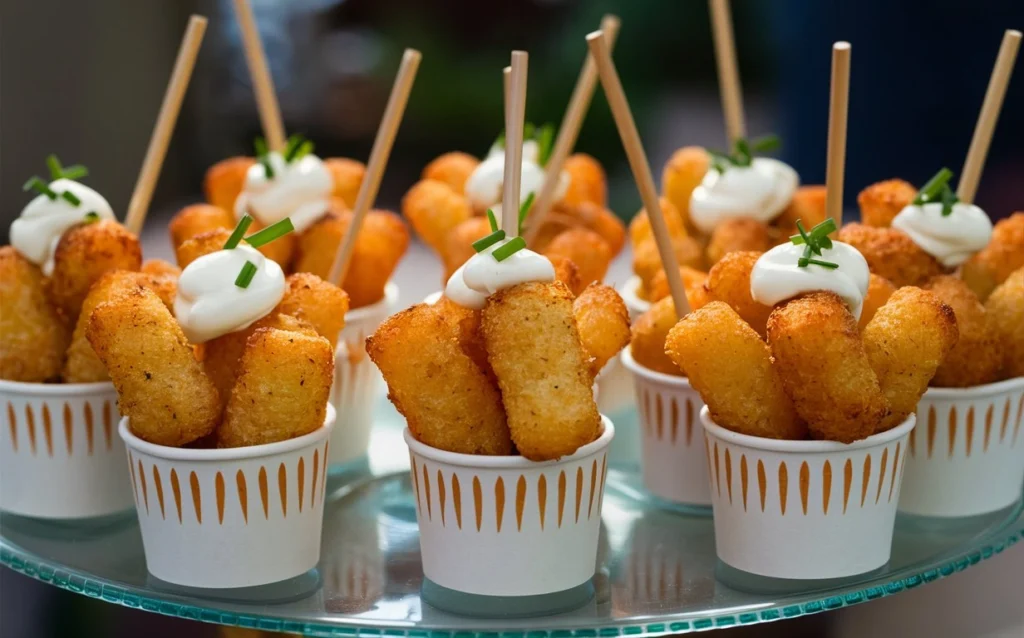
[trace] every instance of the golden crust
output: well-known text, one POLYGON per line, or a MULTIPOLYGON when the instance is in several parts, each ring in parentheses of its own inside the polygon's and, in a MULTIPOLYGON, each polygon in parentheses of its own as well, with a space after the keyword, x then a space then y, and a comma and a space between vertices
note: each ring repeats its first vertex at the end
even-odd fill
POLYGON ((175 265, 161 259, 151 259, 144 261, 139 272, 156 276, 167 276, 176 279, 180 277, 181 269, 175 265))
POLYGON ((251 157, 231 157, 216 163, 207 170, 204 180, 203 189, 208 203, 230 212, 233 211, 236 199, 243 190, 249 168, 257 161, 251 157))
POLYGON ((187 266, 200 257, 222 250, 225 244, 231 235, 231 229, 220 228, 202 232, 186 240, 176 247, 175 251, 178 267, 184 270, 187 266))
POLYGON ((939 387, 969 387, 992 382, 998 379, 1002 365, 1002 356, 1000 340, 994 323, 977 297, 963 281, 953 276, 943 275, 932 279, 923 287, 934 293, 954 310, 959 334, 959 339, 934 376, 931 385, 939 387))
POLYGON ((578 329, 582 346, 589 357, 589 367, 591 375, 595 376, 602 370, 609 360, 616 356, 630 342, 631 336, 628 308, 613 287, 602 285, 590 285, 573 301, 573 313, 578 329))
POLYGON ((575 153, 566 158, 563 169, 570 177, 568 189, 562 201, 569 205, 579 205, 585 203, 589 203, 602 208, 606 206, 607 194, 607 180, 605 172, 600 163, 592 156, 582 153, 575 153))
MULTIPOLYGON (((707 273, 687 266, 679 266, 680 276, 683 281, 685 292, 691 311, 698 309, 712 300, 711 295, 706 286, 708 277, 707 273)), ((652 303, 669 296, 670 292, 666 273, 662 270, 657 273, 652 282, 649 297, 652 303)))
POLYGON ((765 224, 757 220, 745 218, 735 218, 721 222, 713 231, 706 249, 707 263, 713 265, 722 259, 727 253, 741 251, 750 251, 765 252, 775 244, 774 232, 765 224))
POLYGON ((414 185, 403 198, 401 206, 402 214, 413 227, 418 236, 441 256, 445 258, 447 237, 461 224, 473 216, 468 200, 459 192, 455 191, 447 182, 431 179, 424 179, 414 185))
POLYGON ((552 262, 555 269, 555 279, 565 285, 574 296, 578 296, 586 286, 582 282, 578 268, 572 260, 564 257, 555 256, 547 258, 552 262))
POLYGON ((71 335, 70 329, 46 294, 45 280, 39 268, 27 260, 11 246, 2 246, 0 250, 0 378, 13 381, 42 382, 57 378, 71 335))
MULTIPOLYGON (((635 248, 654 237, 652 226, 646 209, 642 208, 632 219, 629 225, 629 233, 631 245, 635 248)), ((659 201, 669 234, 674 238, 686 236, 690 234, 686 229, 678 209, 667 197, 661 197, 659 201)))
POLYGON ((751 293, 750 278, 754 265, 763 253, 750 251, 727 253, 708 273, 708 280, 706 286, 712 298, 727 303, 763 338, 767 335, 766 326, 773 308, 753 300, 751 293))
POLYGON ((944 273, 942 265, 933 257, 922 250, 904 233, 896 229, 888 228, 878 228, 855 223, 844 225, 837 236, 838 240, 850 244, 864 256, 869 266, 870 271, 889 280, 898 288, 905 286, 921 286, 931 278, 944 273))
POLYGON ((862 312, 858 323, 859 329, 863 330, 871 320, 879 308, 885 305, 891 296, 897 289, 893 284, 886 279, 871 272, 869 279, 868 289, 863 301, 862 312))
MULTIPOLYGON (((656 276, 664 269, 655 239, 651 238, 646 240, 634 249, 633 269, 641 281, 641 287, 640 294, 642 298, 650 298, 651 290, 656 276)), ((677 264, 697 270, 703 269, 703 249, 699 242, 688 236, 672 238, 673 250, 677 264)))
POLYGON ((1011 273, 1024 266, 1024 212, 1015 212, 1013 215, 996 223, 988 246, 975 255, 963 265, 962 277, 983 303, 995 288, 1009 277, 1011 273))
POLYGON ((702 181, 710 166, 710 158, 706 150, 700 147, 684 147, 675 151, 664 168, 662 176, 662 186, 664 197, 675 206, 685 227, 689 233, 697 233, 690 219, 689 206, 692 192, 702 181))
POLYGON ((327 158, 323 162, 331 174, 334 182, 333 196, 344 202, 346 209, 352 209, 355 205, 359 190, 365 175, 366 167, 362 162, 348 158, 327 158))
POLYGON ((176 251, 185 241, 205 232, 221 229, 232 230, 235 225, 235 218, 230 209, 225 209, 215 205, 207 204, 194 204, 184 208, 174 215, 169 223, 168 228, 172 245, 176 251))
POLYGON ((455 151, 442 154, 430 162, 424 169, 421 176, 423 180, 433 180, 445 183, 456 193, 463 194, 466 181, 480 163, 479 159, 467 153, 455 151))
POLYGON ((54 256, 54 270, 49 282, 49 292, 52 300, 70 321, 76 321, 82 304, 92 284, 108 271, 117 270, 139 271, 142 262, 141 249, 138 238, 114 220, 102 220, 94 223, 76 226, 65 232, 57 245, 54 256))
POLYGON ((286 278, 287 287, 283 297, 273 312, 289 315, 305 320, 314 328, 319 335, 327 339, 333 352, 337 346, 338 338, 345 325, 345 315, 348 311, 349 305, 348 295, 341 289, 311 273, 295 273, 286 278))
POLYGON ((825 202, 826 196, 826 187, 822 185, 803 185, 796 190, 792 200, 779 216, 774 219, 772 223, 779 231, 773 239, 777 241, 786 241, 788 237, 797 233, 796 221, 800 220, 804 228, 808 231, 826 218, 825 202))
POLYGON ((890 179, 870 185, 859 193, 857 200, 861 213, 862 223, 867 226, 880 227, 890 227, 893 219, 902 209, 911 204, 917 194, 917 190, 912 184, 900 179, 890 179))
POLYGON ((444 280, 450 278, 452 274, 475 254, 471 244, 492 233, 488 220, 483 217, 472 217, 458 224, 448 235, 445 239, 441 253, 445 271, 444 280))
POLYGON ((985 304, 985 309, 1000 339, 1003 356, 1003 364, 1002 377, 1009 378, 1024 376, 1024 266, 1010 275, 989 297, 985 304))
POLYGON ((666 337, 678 320, 671 297, 666 297, 650 305, 650 309, 635 320, 631 329, 631 354, 637 363, 657 372, 679 376, 681 372, 679 367, 665 352, 666 337))
POLYGON ((543 254, 550 259, 560 257, 568 259, 576 264, 581 284, 585 286, 595 282, 599 283, 603 281, 613 257, 612 250, 606 241, 598 234, 581 227, 576 227, 565 231, 556 236, 546 248, 543 254))

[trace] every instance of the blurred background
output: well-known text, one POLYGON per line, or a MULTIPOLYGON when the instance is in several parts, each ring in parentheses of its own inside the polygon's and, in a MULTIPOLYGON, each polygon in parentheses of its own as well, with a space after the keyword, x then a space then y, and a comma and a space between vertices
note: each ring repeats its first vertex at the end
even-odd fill
MULTIPOLYGON (((675 148, 693 144, 722 148, 725 142, 706 1, 642 2, 627 0, 252 0, 289 132, 302 132, 317 142, 317 155, 366 159, 403 49, 415 46, 425 55, 377 204, 393 211, 429 160, 452 149, 483 156, 502 126, 500 71, 514 47, 531 53, 527 120, 559 122, 585 53, 584 37, 610 11, 623 19, 615 58, 656 175, 675 148)), ((47 153, 91 168, 87 182, 106 196, 120 215, 127 205, 189 13, 204 14, 211 20, 147 223, 147 254, 170 254, 164 226, 181 206, 201 199, 202 175, 211 164, 233 155, 249 154, 260 126, 230 0, 0 0, 0 242, 7 243, 7 228, 30 198, 20 187, 29 176, 44 173, 47 153)), ((831 43, 842 38, 854 44, 845 202, 853 212, 857 191, 875 181, 898 176, 920 185, 941 167, 961 168, 1003 31, 1024 26, 1024 3, 1001 0, 833 0, 732 0, 749 133, 754 136, 776 131, 784 140, 781 157, 797 169, 805 183, 823 183, 831 43)), ((742 631, 762 635, 855 635, 869 627, 875 634, 960 635, 1024 636, 1024 613, 1018 607, 1024 552, 1018 550, 966 573, 899 597, 804 621, 742 631)), ((0 569, 0 637, 215 635, 209 627, 118 608, 53 589, 0 569)), ((1024 208, 1024 79, 1020 65, 1008 93, 976 201, 995 219, 1024 208)), ((596 156, 609 172, 610 206, 625 219, 641 207, 607 106, 599 89, 576 148, 596 156)))

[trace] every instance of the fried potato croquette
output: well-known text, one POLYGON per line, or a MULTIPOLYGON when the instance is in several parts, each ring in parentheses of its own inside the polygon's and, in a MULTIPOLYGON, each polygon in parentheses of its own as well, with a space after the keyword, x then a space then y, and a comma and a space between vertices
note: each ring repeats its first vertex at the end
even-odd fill
POLYGON ((463 194, 466 181, 480 163, 479 159, 467 153, 455 151, 443 154, 431 161, 424 169, 421 176, 423 180, 434 180, 446 183, 456 193, 463 194))
POLYGON ((333 196, 343 201, 347 209, 352 209, 355 205, 359 190, 365 175, 366 167, 362 162, 348 158, 327 158, 323 162, 331 174, 334 181, 333 196))
POLYGON ((750 251, 727 253, 708 273, 708 280, 706 286, 712 298, 727 303, 763 338, 767 335, 766 327, 772 308, 753 299, 751 294, 750 277, 755 264, 763 253, 750 251))
POLYGON ((489 222, 486 217, 473 217, 457 225, 445 239, 441 254, 445 272, 444 278, 445 282, 460 267, 476 253, 472 246, 473 243, 492 233, 489 222))
POLYGON ((988 245, 976 254, 963 265, 962 276, 983 303, 995 288, 1009 277, 1011 273, 1024 266, 1024 212, 1016 212, 1009 217, 998 222, 994 225, 992 237, 988 245))
POLYGON ((157 276, 167 276, 175 278, 179 277, 181 273, 181 269, 173 264, 161 259, 151 259, 144 261, 139 272, 157 276))
POLYGON ((890 179, 870 185, 859 193, 857 200, 861 213, 861 221, 865 226, 880 227, 890 227, 893 219, 904 208, 912 203, 917 194, 917 189, 909 183, 900 179, 890 179))
POLYGON ((856 321, 841 298, 830 292, 816 292, 779 304, 772 312, 768 322, 768 340, 775 366, 798 415, 807 423, 809 431, 814 438, 848 443, 865 438, 878 431, 889 412, 889 406, 858 333, 856 321))
POLYGON ((892 294, 896 292, 897 288, 890 282, 887 279, 870 272, 868 289, 863 301, 861 316, 858 322, 859 329, 863 331, 878 310, 887 303, 892 294))
POLYGON ((87 328, 93 311, 98 305, 137 288, 142 285, 142 281, 146 276, 141 273, 119 270, 104 273, 90 289, 82 305, 81 312, 73 332, 70 346, 68 348, 62 371, 62 379, 68 383, 86 383, 106 381, 110 378, 105 367, 93 349, 87 338, 87 328))
MULTIPOLYGON (((613 255, 617 255, 624 248, 626 229, 621 220, 609 210, 591 202, 582 202, 576 205, 570 205, 563 202, 555 203, 530 247, 534 250, 543 253, 554 238, 566 230, 578 227, 583 227, 598 234, 608 243, 613 255)), ((532 223, 532 219, 528 219, 526 223, 527 227, 532 223)))
POLYGON ((144 440, 160 445, 181 446, 211 434, 219 422, 221 407, 217 391, 211 380, 204 374, 176 320, 156 294, 146 288, 138 288, 97 306, 90 318, 87 331, 89 341, 108 371, 118 393, 120 413, 129 417, 132 432, 144 440))
MULTIPOLYGON (((654 234, 649 217, 646 210, 642 208, 633 218, 629 225, 630 242, 635 249, 643 243, 653 238, 654 234)), ((678 209, 672 202, 665 197, 659 199, 664 219, 670 235, 674 238, 686 236, 690 234, 686 229, 678 209)))
POLYGON ((602 423, 593 395, 592 380, 573 314, 572 295, 560 282, 549 283, 524 283, 500 291, 490 296, 483 312, 481 326, 490 362, 501 390, 510 433, 519 453, 526 458, 537 461, 550 460, 574 453, 578 448, 596 439, 602 423))
POLYGON ((710 157, 704 148, 691 146, 678 149, 671 157, 665 167, 662 176, 662 190, 665 198, 671 202, 678 211, 687 231, 695 234, 696 229, 690 220, 689 208, 690 200, 693 191, 702 181, 710 166, 710 157))
MULTIPOLYGON (((706 286, 707 282, 707 273, 687 266, 679 266, 680 276, 683 282, 687 299, 691 310, 695 310, 710 302, 712 298, 706 286)), ((666 273, 662 270, 653 278, 649 300, 653 303, 671 295, 666 273)))
POLYGON ((49 283, 49 292, 52 300, 70 321, 76 321, 82 304, 91 286, 105 273, 112 270, 139 271, 142 262, 141 249, 138 238, 114 220, 102 220, 98 222, 73 227, 64 234, 57 245, 54 256, 54 268, 49 283))
POLYGON ((283 297, 273 312, 289 315, 305 320, 314 328, 319 335, 327 339, 333 352, 337 346, 338 338, 345 324, 345 316, 349 308, 348 295, 340 288, 311 273, 295 273, 287 277, 286 282, 287 286, 283 297))
POLYGON ((216 429, 217 447, 239 447, 272 443, 309 434, 323 426, 334 373, 334 353, 324 337, 271 328, 259 328, 248 338, 239 366, 240 374, 231 392, 221 425, 216 429))
POLYGON ((734 218, 723 221, 713 231, 706 249, 707 263, 712 266, 723 258, 727 253, 741 251, 750 251, 765 252, 776 243, 771 230, 765 223, 749 218, 734 218))
POLYGON ((179 268, 184 269, 197 259, 203 256, 222 250, 231 235, 231 229, 221 228, 203 232, 184 241, 175 249, 176 259, 179 268))
POLYGON ((582 292, 586 285, 582 283, 578 268, 572 260, 564 257, 554 256, 549 258, 555 269, 555 280, 564 284, 574 296, 578 296, 582 292))
POLYGON ((688 315, 670 330, 665 343, 666 354, 681 369, 708 407, 713 421, 723 427, 747 435, 779 439, 802 439, 807 437, 806 425, 797 416, 791 400, 784 391, 782 379, 772 365, 769 348, 757 333, 731 308, 723 302, 712 302, 688 315))
POLYGON ((221 161, 215 164, 208 169, 205 176, 203 187, 207 202, 230 212, 234 210, 235 201, 243 190, 249 168, 256 163, 256 159, 249 157, 233 157, 221 161))
POLYGON ((403 216, 407 219, 421 239, 443 257, 445 253, 446 239, 459 225, 473 216, 469 202, 461 193, 457 192, 446 182, 426 178, 414 185, 403 198, 401 208, 403 216))
POLYGON ((605 172, 600 163, 592 156, 582 153, 575 153, 566 158, 562 169, 570 175, 569 185, 563 200, 568 205, 579 205, 583 203, 590 203, 602 208, 606 205, 607 195, 607 180, 605 172))
POLYGON ((963 281, 953 276, 944 275, 933 278, 923 287, 933 292, 954 310, 959 334, 959 339, 934 376, 931 385, 939 387, 968 387, 989 383, 998 380, 1003 361, 1000 339, 994 323, 977 297, 963 281))
POLYGON ((611 248, 600 235, 580 226, 565 231, 554 238, 543 253, 547 258, 560 257, 569 259, 576 264, 581 283, 585 286, 595 282, 600 283, 605 277, 613 257, 611 248))
MULTIPOLYGON (((657 274, 663 270, 661 258, 655 241, 652 237, 634 248, 633 269, 642 282, 639 293, 642 298, 649 299, 652 285, 657 274)), ((703 250, 699 242, 688 236, 671 238, 676 260, 680 266, 685 266, 695 269, 701 269, 703 265, 703 250)))
POLYGON ((612 358, 618 354, 630 341, 631 336, 628 310, 624 302, 614 288, 604 285, 590 285, 573 301, 573 312, 584 351, 589 355, 589 367, 592 378, 596 376, 612 358))
POLYGON ((933 257, 918 247, 908 235, 896 229, 890 228, 879 228, 854 223, 844 225, 839 231, 837 239, 853 246, 863 255, 868 263, 870 271, 889 280, 898 288, 905 286, 921 286, 931 278, 944 272, 942 265, 933 257))
POLYGON ((650 309, 635 320, 632 326, 630 352, 637 363, 653 371, 679 376, 681 373, 680 369, 666 353, 665 349, 666 337, 678 320, 672 298, 666 297, 650 305, 650 309))
POLYGON ((805 229, 809 230, 826 219, 825 201, 826 197, 826 187, 822 185, 802 185, 795 192, 793 198, 780 215, 773 220, 773 224, 778 230, 778 235, 772 238, 775 242, 784 241, 790 236, 798 233, 796 222, 800 220, 805 229))
POLYGON ((214 230, 223 229, 230 231, 235 227, 236 221, 231 210, 208 204, 195 204, 184 208, 175 214, 168 225, 172 246, 176 250, 187 240, 203 233, 214 230))
POLYGON ((46 294, 45 279, 40 269, 26 259, 11 246, 2 246, 0 250, 0 378, 11 381, 41 382, 53 379, 60 374, 61 366, 72 332, 46 294))
POLYGON ((388 386, 390 399, 405 418, 414 437, 421 442, 437 449, 466 454, 507 455, 512 452, 512 443, 499 391, 460 346, 451 327, 436 309, 426 304, 419 304, 389 317, 367 341, 366 350, 381 372, 388 386))
POLYGON ((1009 378, 1024 376, 1024 267, 1010 275, 989 297, 985 304, 985 309, 999 337, 1003 354, 1003 364, 1002 377, 1009 378))
POLYGON ((461 306, 446 297, 442 296, 435 305, 435 310, 448 324, 452 329, 456 339, 465 354, 484 372, 495 387, 497 387, 497 380, 490 365, 480 326, 482 315, 482 311, 461 306))
POLYGON ((879 308, 872 319, 862 331, 862 339, 871 367, 875 371, 881 388, 890 406, 890 414, 884 418, 876 432, 890 429, 900 424, 913 412, 937 369, 956 343, 958 336, 955 313, 934 293, 915 287, 904 287, 895 292, 886 304, 879 308))

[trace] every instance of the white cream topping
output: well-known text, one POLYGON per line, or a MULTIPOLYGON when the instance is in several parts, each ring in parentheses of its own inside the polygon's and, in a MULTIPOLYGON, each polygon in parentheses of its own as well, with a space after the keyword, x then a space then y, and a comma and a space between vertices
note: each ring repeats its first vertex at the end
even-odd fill
POLYGON ((863 301, 868 289, 870 273, 867 262, 860 252, 852 246, 838 241, 832 241, 832 249, 822 249, 822 255, 813 258, 838 264, 839 268, 833 269, 813 264, 803 267, 798 266, 798 261, 804 253, 804 246, 788 243, 777 246, 763 254, 755 264, 750 278, 751 294, 755 301, 771 306, 806 293, 818 291, 832 291, 844 300, 855 318, 859 319, 862 311, 863 301))
POLYGON ((243 190, 235 202, 235 214, 239 219, 247 212, 263 225, 268 226, 290 216, 296 232, 301 232, 324 216, 329 210, 331 194, 334 188, 333 177, 321 159, 313 154, 309 154, 289 164, 280 153, 272 152, 266 156, 275 176, 268 178, 264 166, 258 162, 249 168, 243 190))
POLYGON ((951 214, 942 216, 942 204, 938 201, 919 206, 911 204, 903 209, 892 221, 892 227, 903 231, 923 250, 934 257, 945 266, 952 268, 960 265, 988 244, 992 236, 993 226, 987 214, 977 206, 961 202, 954 203, 951 214))
POLYGON ((187 338, 192 344, 200 344, 228 333, 244 329, 270 313, 283 297, 285 290, 285 276, 280 266, 250 246, 240 245, 235 248, 223 250, 202 256, 188 265, 180 274, 174 306, 175 315, 187 338), (248 260, 258 269, 246 289, 234 283, 248 260))
MULTIPOLYGON (((464 193, 473 208, 477 210, 492 209, 500 222, 500 204, 502 196, 504 173, 504 149, 500 147, 492 147, 487 157, 474 170, 465 183, 464 193)), ((524 201, 531 192, 538 196, 543 187, 545 179, 545 169, 537 163, 538 149, 535 140, 527 140, 523 146, 523 159, 520 183, 520 201, 524 201)), ((555 201, 560 201, 568 190, 570 175, 563 169, 556 188, 555 201)))
POLYGON ((555 272, 552 263, 545 257, 528 249, 522 249, 500 262, 493 257, 492 253, 511 240, 502 240, 475 255, 456 271, 447 282, 444 295, 460 306, 473 309, 482 309, 486 305, 487 297, 496 292, 525 282, 551 282, 555 280, 555 272))
POLYGON ((50 183, 49 188, 59 196, 51 200, 47 195, 41 194, 34 198, 22 211, 20 217, 10 225, 10 244, 29 261, 41 267, 44 274, 48 276, 52 274, 54 265, 53 258, 59 240, 68 229, 84 221, 87 214, 94 211, 101 219, 114 219, 112 208, 104 197, 94 190, 76 181, 60 178, 50 183), (65 191, 70 192, 81 201, 77 206, 60 196, 65 191))
POLYGON ((715 170, 709 170, 690 196, 690 216, 695 226, 708 235, 723 221, 736 218, 749 218, 764 222, 768 222, 780 214, 790 202, 799 184, 799 177, 793 168, 776 159, 756 157, 749 167, 729 166, 723 174, 715 170))

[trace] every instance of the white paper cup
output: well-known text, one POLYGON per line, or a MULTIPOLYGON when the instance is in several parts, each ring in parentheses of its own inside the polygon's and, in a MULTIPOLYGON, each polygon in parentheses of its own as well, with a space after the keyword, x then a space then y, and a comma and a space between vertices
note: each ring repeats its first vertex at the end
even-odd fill
POLYGON ((127 446, 127 453, 148 570, 154 577, 172 584, 198 588, 236 588, 257 586, 291 579, 312 570, 319 561, 329 439, 335 420, 335 410, 328 404, 324 426, 307 435, 271 444, 225 449, 195 449, 160 446, 142 440, 131 433, 127 417, 121 420, 118 432, 127 446))
POLYGON ((394 310, 398 300, 398 287, 389 281, 385 289, 385 297, 375 304, 351 310, 346 315, 346 322, 338 343, 331 403, 336 407, 340 419, 331 437, 331 466, 342 466, 363 457, 367 454, 373 421, 373 412, 382 388, 382 380, 379 372, 365 351, 365 341, 394 310))
POLYGON ((26 383, 0 380, 0 407, 3 426, 0 430, 0 509, 11 514, 46 519, 78 519, 108 516, 132 508, 132 489, 125 478, 126 466, 123 443, 113 432, 118 418, 116 392, 112 383, 60 384, 26 383))
POLYGON ((921 426, 910 434, 906 471, 899 506, 900 512, 930 517, 964 517, 994 512, 1013 505, 1020 498, 1024 479, 1024 436, 1021 432, 1024 415, 1024 376, 1004 381, 967 388, 928 388, 919 403, 917 413, 921 426))
POLYGON ((761 438, 736 433, 714 424, 706 407, 699 414, 705 429, 717 553, 723 563, 742 572, 773 578, 811 580, 848 577, 873 571, 889 562, 896 511, 909 436, 915 425, 914 414, 896 428, 850 444, 828 441, 796 441, 761 438))
POLYGON ((639 296, 638 292, 641 286, 641 279, 636 275, 631 275, 621 287, 619 292, 625 303, 629 312, 631 321, 635 321, 638 317, 650 309, 651 303, 639 296))
POLYGON ((670 375, 651 370, 637 363, 628 347, 621 353, 622 363, 633 375, 641 441, 641 468, 646 489, 658 498, 674 504, 706 507, 711 505, 711 495, 708 482, 707 455, 704 450, 703 435, 698 416, 703 405, 700 395, 692 388, 686 377, 670 375))
POLYGON ((436 449, 418 442, 406 428, 405 439, 410 449, 412 482, 417 498, 417 515, 424 575, 432 583, 456 592, 480 596, 525 597, 563 592, 588 584, 595 571, 609 445, 615 433, 612 421, 603 418, 604 432, 597 440, 580 448, 574 454, 555 461, 534 462, 519 456, 492 456, 457 454, 436 449))

